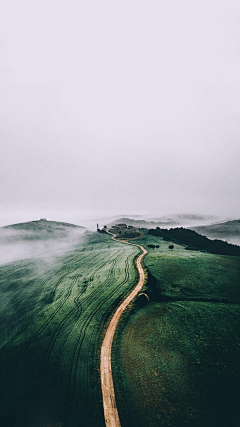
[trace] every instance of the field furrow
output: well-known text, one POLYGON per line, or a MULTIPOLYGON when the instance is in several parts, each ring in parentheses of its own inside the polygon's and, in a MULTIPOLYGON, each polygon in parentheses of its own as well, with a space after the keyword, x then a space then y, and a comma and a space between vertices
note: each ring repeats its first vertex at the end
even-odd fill
POLYGON ((6 302, 0 310, 0 314, 5 321, 2 326, 1 371, 1 397, 4 409, 0 416, 0 424, 6 427, 46 427, 52 423, 62 422, 64 427, 87 426, 104 426, 101 396, 100 380, 98 368, 100 339, 104 325, 115 304, 126 295, 135 284, 137 277, 133 262, 137 252, 136 248, 130 246, 126 248, 119 243, 112 241, 109 236, 92 233, 73 250, 64 256, 48 257, 48 261, 40 259, 11 263, 11 283, 9 283, 9 268, 4 267, 1 271, 1 283, 6 302), (12 292, 17 280, 16 295, 12 292))

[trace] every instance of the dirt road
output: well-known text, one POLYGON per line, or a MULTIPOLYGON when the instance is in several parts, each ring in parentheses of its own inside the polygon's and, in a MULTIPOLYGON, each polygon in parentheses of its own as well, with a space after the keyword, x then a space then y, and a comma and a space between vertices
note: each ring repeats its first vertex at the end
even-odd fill
MULTIPOLYGON (((101 360, 100 364, 102 392, 104 413, 106 427, 121 427, 121 426, 117 409, 112 374, 111 359, 111 353, 113 338, 117 325, 121 315, 132 299, 136 296, 143 286, 145 277, 143 268, 141 263, 144 256, 148 253, 146 249, 140 245, 122 241, 120 242, 122 243, 134 245, 140 248, 142 252, 138 257, 136 263, 139 274, 139 279, 138 283, 134 289, 118 308, 112 318, 105 335, 101 349, 101 360)), ((113 235, 113 240, 120 241, 115 238, 117 236, 113 235)))

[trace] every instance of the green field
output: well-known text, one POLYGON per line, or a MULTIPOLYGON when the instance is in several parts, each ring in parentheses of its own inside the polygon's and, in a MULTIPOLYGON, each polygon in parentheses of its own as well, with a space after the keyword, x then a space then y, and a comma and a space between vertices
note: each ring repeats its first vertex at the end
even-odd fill
POLYGON ((168 249, 170 242, 145 234, 139 242, 145 246, 149 244, 159 245, 158 249, 149 249, 149 254, 145 257, 144 262, 150 274, 145 290, 150 297, 150 303, 142 308, 135 302, 129 315, 125 314, 118 328, 114 343, 113 371, 116 388, 116 396, 122 427, 138 426, 143 427, 235 427, 240 424, 239 404, 240 398, 240 325, 239 320, 240 260, 236 257, 214 255, 196 251, 188 251, 176 243, 172 251, 168 249))
POLYGON ((1 402, 0 425, 4 427, 46 427, 59 424, 64 427, 97 426, 104 426, 99 371, 99 355, 104 325, 116 303, 122 299, 136 283, 137 275, 134 265, 134 258, 139 251, 138 248, 112 241, 109 236, 97 233, 90 233, 79 239, 79 243, 74 242, 74 246, 63 254, 56 256, 49 245, 47 256, 8 263, 0 267, 0 287, 1 309, 0 313, 1 343, 0 357, 1 361, 1 402))

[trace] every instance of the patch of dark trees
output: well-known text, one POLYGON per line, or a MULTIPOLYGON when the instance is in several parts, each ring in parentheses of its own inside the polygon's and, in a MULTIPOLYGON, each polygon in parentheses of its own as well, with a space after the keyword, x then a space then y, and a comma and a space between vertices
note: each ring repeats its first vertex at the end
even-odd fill
POLYGON ((159 246, 160 245, 156 245, 150 244, 148 245, 147 246, 147 247, 153 249, 157 248, 158 250, 159 246))
POLYGON ((174 242, 177 244, 184 245, 186 250, 198 250, 208 252, 214 254, 226 255, 233 256, 240 256, 240 247, 236 245, 230 244, 221 240, 211 240, 206 237, 199 234, 192 230, 186 229, 182 227, 178 228, 164 229, 157 227, 156 229, 152 229, 148 230, 148 234, 161 237, 166 241, 174 242))
POLYGON ((97 231, 100 233, 107 233, 106 229, 103 228, 101 229, 98 228, 97 231))

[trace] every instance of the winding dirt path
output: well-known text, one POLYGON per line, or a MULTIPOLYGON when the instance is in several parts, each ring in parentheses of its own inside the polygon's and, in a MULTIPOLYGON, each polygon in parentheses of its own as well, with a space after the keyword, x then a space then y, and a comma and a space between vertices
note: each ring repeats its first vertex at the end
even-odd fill
POLYGON ((116 235, 109 232, 113 236, 112 239, 122 243, 133 245, 139 247, 143 252, 137 257, 136 264, 139 274, 139 281, 134 289, 117 309, 112 318, 105 335, 101 349, 101 357, 100 368, 104 415, 106 427, 121 427, 121 426, 117 409, 112 374, 111 359, 111 353, 113 338, 120 317, 123 312, 132 299, 136 296, 143 286, 145 278, 143 268, 141 263, 143 258, 148 252, 143 246, 125 241, 120 241, 116 239, 116 235))

